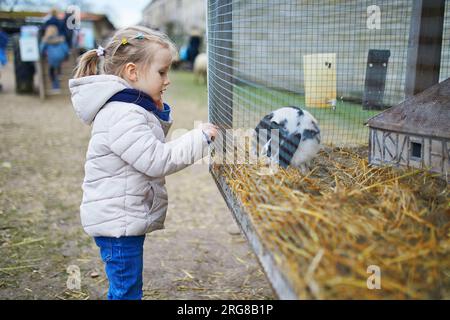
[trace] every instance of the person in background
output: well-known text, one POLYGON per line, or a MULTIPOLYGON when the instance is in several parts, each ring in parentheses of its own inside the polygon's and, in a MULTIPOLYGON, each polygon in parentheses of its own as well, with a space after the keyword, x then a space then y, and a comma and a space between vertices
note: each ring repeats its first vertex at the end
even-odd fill
POLYGON ((193 31, 191 34, 187 50, 187 56, 189 63, 190 69, 192 70, 196 56, 199 54, 199 51, 201 43, 201 39, 200 35, 198 31, 193 31))
POLYGON ((66 59, 69 53, 69 48, 64 37, 60 35, 56 26, 54 25, 48 25, 41 43, 40 48, 41 55, 46 56, 48 61, 49 68, 49 72, 52 84, 52 88, 55 92, 60 90, 60 82, 59 77, 61 73, 61 66, 62 62, 66 59))
MULTIPOLYGON (((1 70, 7 63, 7 56, 6 49, 9 39, 7 34, 1 29, 0 30, 0 79, 1 77, 1 70)), ((0 92, 3 88, 2 87, 2 84, 0 84, 0 92)))
POLYGON ((51 25, 56 27, 58 29, 58 33, 62 35, 64 35, 64 22, 62 21, 57 17, 58 13, 57 9, 53 8, 49 13, 47 20, 44 23, 42 27, 43 32, 44 31, 48 28, 47 27, 51 25))

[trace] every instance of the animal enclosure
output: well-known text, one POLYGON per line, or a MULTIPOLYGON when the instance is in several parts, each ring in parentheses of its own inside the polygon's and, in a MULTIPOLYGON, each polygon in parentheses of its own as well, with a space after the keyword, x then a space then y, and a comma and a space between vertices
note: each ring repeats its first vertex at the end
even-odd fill
MULTIPOLYGON (((377 112, 400 102, 405 98, 405 83, 412 4, 410 0, 382 1, 378 7, 373 7, 371 1, 321 1, 317 2, 293 1, 209 1, 208 44, 209 53, 211 118, 233 127, 254 127, 262 116, 275 108, 290 105, 297 105, 310 111, 326 129, 324 139, 325 143, 331 144, 367 143, 367 130, 364 126, 364 121, 377 112), (310 95, 316 103, 304 103, 310 95)), ((450 57, 449 5, 447 0, 446 6, 440 81, 450 76, 450 57)))
POLYGON ((214 145, 214 154, 211 172, 228 205, 259 259, 274 289, 281 298, 412 298, 449 297, 449 281, 439 282, 449 267, 449 216, 447 183, 438 177, 419 170, 399 170, 369 166, 367 159, 369 131, 365 124, 368 119, 401 102, 410 95, 427 87, 428 81, 442 81, 450 77, 450 1, 430 1, 430 8, 421 1, 399 0, 378 2, 377 6, 370 1, 304 1, 208 0, 207 5, 208 81, 209 119, 223 130, 214 145), (311 113, 318 121, 324 150, 317 156, 309 173, 301 174, 294 168, 281 169, 272 175, 264 175, 263 164, 236 163, 236 153, 247 154, 248 140, 243 132, 235 129, 252 130, 267 113, 285 106, 296 106, 311 113), (384 291, 371 290, 366 283, 368 266, 378 266, 386 276, 384 291), (440 45, 423 45, 419 27, 428 23, 427 29, 440 45), (427 59, 433 70, 420 77, 421 59, 427 59), (435 261, 432 268, 424 261, 435 261), (426 55, 420 50, 424 47, 428 50, 426 55), (235 143, 243 137, 245 143, 235 143))

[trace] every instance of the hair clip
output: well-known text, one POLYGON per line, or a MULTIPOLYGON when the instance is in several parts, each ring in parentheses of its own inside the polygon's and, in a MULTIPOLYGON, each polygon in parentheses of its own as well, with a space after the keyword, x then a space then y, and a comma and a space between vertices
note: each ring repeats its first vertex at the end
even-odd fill
POLYGON ((124 45, 128 44, 128 41, 124 36, 121 40, 121 44, 124 45))
POLYGON ((136 37, 135 38, 135 39, 142 40, 144 39, 144 35, 142 33, 138 33, 136 37))
POLYGON ((98 57, 103 56, 104 56, 105 52, 105 49, 101 46, 99 45, 97 49, 96 50, 97 55, 98 57))

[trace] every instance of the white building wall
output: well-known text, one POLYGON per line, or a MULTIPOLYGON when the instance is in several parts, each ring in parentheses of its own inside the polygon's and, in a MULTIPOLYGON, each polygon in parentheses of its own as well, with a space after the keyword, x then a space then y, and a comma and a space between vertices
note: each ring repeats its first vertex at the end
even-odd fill
POLYGON ((206 29, 206 0, 154 0, 144 9, 142 22, 146 25, 155 28, 157 28, 163 31, 167 31, 166 28, 167 23, 171 22, 179 24, 183 33, 188 34, 190 33, 195 29, 201 32, 199 33, 204 33, 206 29))

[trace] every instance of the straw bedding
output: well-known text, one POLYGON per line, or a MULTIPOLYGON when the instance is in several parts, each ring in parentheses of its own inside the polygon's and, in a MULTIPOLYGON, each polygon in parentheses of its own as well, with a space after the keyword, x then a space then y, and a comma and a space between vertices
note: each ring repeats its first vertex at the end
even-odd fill
POLYGON ((248 215, 260 239, 273 255, 278 266, 291 282, 299 298, 340 299, 450 299, 450 200, 447 182, 438 176, 419 170, 369 166, 367 159, 367 148, 326 148, 314 160, 312 171, 304 175, 294 168, 280 169, 273 175, 262 175, 263 164, 251 165, 215 165, 211 168, 224 178, 248 215), (368 289, 367 282, 373 271, 368 272, 368 266, 377 266, 381 272, 381 289, 368 289))

